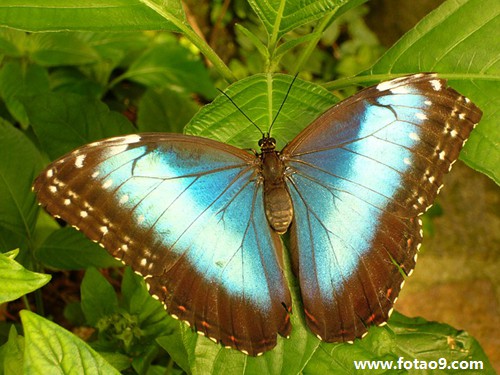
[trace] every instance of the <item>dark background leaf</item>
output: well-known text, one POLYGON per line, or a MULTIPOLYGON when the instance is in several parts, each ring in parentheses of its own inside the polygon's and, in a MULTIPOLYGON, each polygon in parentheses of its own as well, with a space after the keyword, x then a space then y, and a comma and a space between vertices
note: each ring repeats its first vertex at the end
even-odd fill
POLYGON ((50 267, 61 270, 72 270, 85 269, 91 267, 104 268, 121 266, 120 262, 116 260, 95 243, 90 241, 80 232, 73 228, 67 227, 52 232, 38 248, 35 254, 38 260, 48 267, 50 267))
POLYGON ((110 111, 104 104, 95 99, 72 94, 53 93, 49 94, 26 98, 24 102, 32 126, 42 146, 49 156, 54 159, 68 152, 81 145, 105 138, 122 134, 133 133, 135 130, 125 117, 115 112, 110 111))

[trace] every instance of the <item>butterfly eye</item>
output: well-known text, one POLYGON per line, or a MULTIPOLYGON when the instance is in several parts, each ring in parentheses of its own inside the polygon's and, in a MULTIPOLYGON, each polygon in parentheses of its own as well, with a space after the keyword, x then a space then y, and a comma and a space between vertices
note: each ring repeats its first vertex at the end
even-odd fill
POLYGON ((273 138, 269 137, 265 137, 258 141, 259 147, 263 150, 274 150, 274 149, 276 145, 276 140, 273 138))

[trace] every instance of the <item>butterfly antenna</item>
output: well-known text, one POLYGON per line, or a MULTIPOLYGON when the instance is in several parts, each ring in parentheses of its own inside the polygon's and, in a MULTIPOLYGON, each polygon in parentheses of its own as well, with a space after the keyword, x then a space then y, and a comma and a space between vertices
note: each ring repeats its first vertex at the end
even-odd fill
POLYGON ((242 110, 233 100, 231 97, 224 92, 218 88, 216 89, 225 96, 244 116, 250 123, 254 125, 261 134, 263 138, 265 136, 263 131, 255 124, 255 122, 250 119, 242 110))
POLYGON ((272 128, 275 123, 277 118, 281 111, 287 99, 293 85, 298 75, 298 73, 296 73, 291 83, 283 100, 276 115, 273 120, 271 126, 270 125, 268 132, 268 136, 271 132, 272 128))

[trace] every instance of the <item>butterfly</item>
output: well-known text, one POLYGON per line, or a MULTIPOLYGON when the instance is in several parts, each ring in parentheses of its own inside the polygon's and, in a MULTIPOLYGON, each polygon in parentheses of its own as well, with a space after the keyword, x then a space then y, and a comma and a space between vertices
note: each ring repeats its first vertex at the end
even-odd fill
POLYGON ((428 209, 441 188, 444 174, 448 172, 482 113, 470 100, 448 87, 446 81, 429 72, 394 79, 366 89, 328 109, 278 152, 275 139, 268 132, 259 140, 260 152, 252 152, 206 138, 171 133, 143 133, 110 138, 83 146, 53 162, 34 181, 34 190, 40 203, 50 213, 74 226, 144 277, 151 294, 162 302, 173 317, 186 322, 197 332, 223 345, 256 356, 274 348, 278 335, 288 337, 291 331, 292 300, 284 270, 281 234, 290 232, 290 256, 293 274, 298 281, 306 325, 320 339, 327 342, 346 342, 363 336, 370 325, 380 325, 388 320, 405 278, 413 270, 422 237, 420 216, 428 209))

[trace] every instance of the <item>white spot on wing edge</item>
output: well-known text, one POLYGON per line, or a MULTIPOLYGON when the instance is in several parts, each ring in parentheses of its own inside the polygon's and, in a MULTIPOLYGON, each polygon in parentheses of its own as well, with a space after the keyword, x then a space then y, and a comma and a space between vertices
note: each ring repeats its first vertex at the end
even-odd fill
POLYGON ((430 74, 418 73, 416 74, 403 76, 387 81, 379 83, 376 87, 377 91, 382 91, 391 90, 391 93, 401 93, 405 94, 409 92, 404 86, 407 84, 411 84, 413 80, 421 78, 426 75, 434 78, 438 76, 435 74, 430 74), (402 82, 407 81, 406 83, 402 82))
POLYGON ((107 179, 109 180, 106 180, 102 186, 105 189, 109 188, 112 185, 113 181, 112 179, 107 179))
POLYGON ((396 88, 398 83, 401 81, 401 78, 397 78, 395 79, 379 83, 376 87, 377 90, 380 91, 392 90, 396 88))
POLYGON ((109 147, 107 150, 108 156, 113 156, 121 153, 127 150, 128 146, 128 142, 127 144, 118 145, 118 146, 109 147))
POLYGON ((414 140, 415 141, 420 141, 420 138, 418 134, 414 132, 410 132, 409 135, 410 139, 414 140))
POLYGON ((76 168, 81 168, 83 167, 83 163, 86 157, 86 154, 81 154, 76 157, 75 162, 74 164, 76 168))
POLYGON ((104 142, 98 141, 94 141, 96 142, 93 142, 87 145, 89 147, 95 147, 100 145, 104 142))
POLYGON ((53 169, 48 169, 46 172, 46 177, 49 178, 53 177, 53 169))
POLYGON ((423 120, 424 120, 428 119, 427 115, 423 114, 425 113, 417 112, 415 115, 418 119, 423 120))
POLYGON ((388 312, 388 315, 389 319, 392 314, 394 310, 394 307, 392 307, 388 312))
POLYGON ((408 94, 411 92, 404 86, 400 86, 390 89, 390 92, 393 94, 408 94))
POLYGON ((120 139, 120 142, 127 144, 130 144, 139 142, 141 140, 141 136, 137 134, 130 134, 117 139, 120 139))
POLYGON ((442 89, 442 85, 441 81, 437 79, 432 79, 434 80, 429 81, 432 87, 435 91, 440 91, 442 89))

